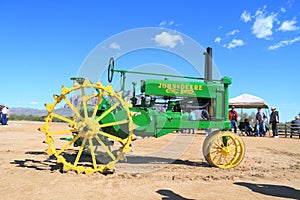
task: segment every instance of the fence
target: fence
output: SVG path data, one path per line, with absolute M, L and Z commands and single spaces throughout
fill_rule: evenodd
M 290 123 L 282 123 L 278 124 L 278 133 L 279 135 L 283 135 L 285 137 L 290 136 L 291 138 L 294 136 L 298 135 L 300 140 L 300 125 L 294 124 L 293 125 L 289 122 Z M 245 126 L 243 122 L 240 122 L 238 128 L 239 130 L 241 135 L 254 136 L 255 134 L 255 124 L 251 124 L 252 129 L 251 131 L 247 133 L 245 130 Z M 271 136 L 272 132 L 271 124 L 266 124 L 266 128 L 268 132 L 269 136 Z
M 294 124 L 293 125 L 290 123 L 280 123 L 278 126 L 278 132 L 282 134 L 284 134 L 285 137 L 290 136 L 292 138 L 293 136 L 298 135 L 300 139 L 300 125 Z

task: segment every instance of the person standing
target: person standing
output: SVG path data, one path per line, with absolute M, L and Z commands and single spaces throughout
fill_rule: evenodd
M 232 106 L 230 111 L 229 112 L 229 119 L 231 123 L 230 126 L 230 130 L 231 132 L 233 126 L 234 129 L 234 133 L 237 133 L 237 128 L 238 114 L 235 110 L 235 106 Z
M 0 107 L 0 122 L 2 125 L 2 109 Z
M 265 122 L 264 122 L 266 118 L 266 114 L 265 116 L 264 112 L 261 111 L 261 108 L 258 108 L 258 112 L 256 114 L 256 136 L 261 136 L 265 137 L 266 135 L 266 133 Z M 262 134 L 260 133 L 261 131 L 262 133 Z
M 201 112 L 201 118 L 206 121 L 210 121 L 210 116 L 208 110 L 208 106 L 206 106 L 205 109 L 204 108 Z M 205 130 L 205 135 L 208 136 L 211 131 L 211 129 L 207 128 Z
M 9 119 L 10 115 L 10 111 L 8 106 L 7 108 L 7 114 L 6 119 L 7 117 L 6 123 L 8 124 Z
M 275 138 L 279 138 L 278 134 L 278 130 L 279 116 L 278 111 L 276 111 L 276 107 L 272 107 L 271 110 L 270 119 L 269 123 L 270 123 L 272 127 L 273 137 Z
M 190 110 L 188 118 L 188 120 L 193 121 L 197 120 L 196 119 L 196 116 L 194 112 L 191 110 Z M 188 129 L 188 133 L 195 134 L 196 130 L 196 128 L 190 128 L 192 129 Z
M 290 138 L 292 138 L 293 134 L 296 133 L 299 135 L 299 139 L 300 137 L 300 123 L 299 116 L 296 116 L 294 120 L 292 120 L 291 125 L 291 129 Z
M 2 109 L 2 125 L 7 125 L 7 116 L 8 110 L 6 106 L 5 105 Z

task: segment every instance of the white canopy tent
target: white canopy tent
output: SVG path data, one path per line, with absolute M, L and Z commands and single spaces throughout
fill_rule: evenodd
M 267 103 L 262 98 L 252 95 L 244 93 L 242 95 L 229 99 L 229 107 L 234 106 L 236 107 L 234 108 L 241 108 L 241 115 L 239 116 L 242 116 L 244 107 L 245 109 L 249 109 L 262 108 L 265 108 L 265 114 L 267 115 L 267 119 L 269 115 L 269 111 L 268 109 L 269 107 Z
M 234 106 L 237 108 L 267 108 L 269 107 L 267 103 L 262 99 L 256 96 L 248 94 L 247 95 L 246 93 L 239 96 L 229 99 L 229 107 Z

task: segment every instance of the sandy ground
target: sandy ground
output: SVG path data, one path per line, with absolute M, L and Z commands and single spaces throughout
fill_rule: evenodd
M 150 199 L 257 199 L 300 199 L 300 141 L 298 137 L 290 138 L 284 138 L 282 134 L 279 139 L 267 138 L 242 137 L 245 143 L 246 149 L 245 157 L 241 164 L 233 169 L 220 169 L 208 166 L 200 150 L 205 136 L 199 133 L 195 135 L 183 134 L 171 134 L 157 139 L 153 138 L 140 139 L 134 142 L 133 149 L 136 156 L 141 159 L 134 162 L 128 156 L 128 163 L 119 163 L 114 174 L 104 175 L 97 173 L 90 175 L 80 174 L 70 171 L 65 173 L 61 172 L 61 165 L 56 163 L 56 159 L 45 154 L 48 145 L 41 142 L 45 139 L 45 135 L 36 130 L 43 123 L 35 122 L 12 121 L 8 126 L 0 126 L 0 199 Z M 174 156 L 174 160 L 167 158 Z

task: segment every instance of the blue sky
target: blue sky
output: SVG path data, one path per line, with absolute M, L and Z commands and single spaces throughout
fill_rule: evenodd
M 222 76 L 229 76 L 234 81 L 230 88 L 230 98 L 245 93 L 256 95 L 264 99 L 271 106 L 276 106 L 280 113 L 281 121 L 289 121 L 300 112 L 299 94 L 297 85 L 299 85 L 300 15 L 300 0 L 273 1 L 269 0 L 227 1 L 162 1 L 154 0 L 145 2 L 141 1 L 40 1 L 30 0 L 26 1 L 0 0 L 0 53 L 1 89 L 0 104 L 6 104 L 12 107 L 23 107 L 42 108 L 44 103 L 52 102 L 52 94 L 59 94 L 61 85 L 70 85 L 69 77 L 76 76 L 87 57 L 94 48 L 102 42 L 114 35 L 132 29 L 147 27 L 159 27 L 175 30 L 188 36 L 205 48 L 209 46 L 213 48 L 213 58 Z M 172 38 L 176 45 L 182 43 L 180 39 Z

